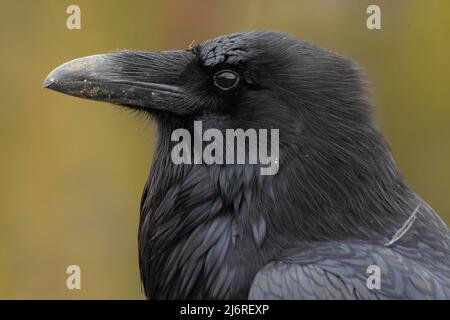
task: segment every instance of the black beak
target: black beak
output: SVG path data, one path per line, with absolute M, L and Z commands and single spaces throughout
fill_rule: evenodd
M 186 93 L 181 82 L 181 75 L 193 58 L 193 54 L 189 51 L 180 51 L 152 52 L 136 52 L 128 51 L 84 57 L 66 63 L 58 67 L 49 74 L 43 83 L 43 87 L 74 96 L 89 99 L 113 103 L 137 109 L 165 111 L 183 115 L 188 110 L 183 110 L 183 104 L 178 102 L 185 100 Z

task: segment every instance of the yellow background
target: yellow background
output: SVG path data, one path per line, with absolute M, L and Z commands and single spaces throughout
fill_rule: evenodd
M 63 95 L 41 88 L 42 81 L 53 68 L 64 62 L 81 56 L 123 49 L 155 50 L 185 48 L 194 40 L 198 42 L 223 34 L 254 29 L 273 29 L 280 30 L 355 59 L 364 67 L 371 82 L 372 97 L 375 102 L 377 120 L 407 181 L 446 221 L 450 223 L 450 60 L 450 1 L 417 1 L 413 0 L 381 1 L 246 1 L 238 0 L 216 1 L 197 1 L 75 0 L 71 1 L 33 0 L 3 1 L 0 6 L 0 298 L 74 298 L 143 298 L 139 281 L 137 259 L 137 230 L 140 195 L 148 173 L 155 144 L 155 130 L 151 121 L 119 108 Z M 366 9 L 369 4 L 380 4 L 382 12 L 382 31 L 369 31 L 366 27 Z M 66 290 L 66 267 L 71 264 L 80 265 L 82 272 L 82 290 Z M 82 30 L 69 31 L 66 27 L 66 7 L 74 3 L 81 7 Z

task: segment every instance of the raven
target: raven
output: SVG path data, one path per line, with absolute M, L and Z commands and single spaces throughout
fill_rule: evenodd
M 70 95 L 113 103 L 150 114 L 157 122 L 159 137 L 151 171 L 142 196 L 138 241 L 141 279 L 147 298 L 158 299 L 434 299 L 450 298 L 450 233 L 446 225 L 426 202 L 409 187 L 399 172 L 385 141 L 374 122 L 372 103 L 367 96 L 365 79 L 358 65 L 350 59 L 282 33 L 270 31 L 252 31 L 222 36 L 185 50 L 154 52 L 124 51 L 75 59 L 57 68 L 48 75 L 42 86 Z M 192 132 L 194 121 L 202 121 L 204 128 L 214 128 L 222 132 L 228 128 L 279 129 L 279 171 L 274 175 L 261 175 L 258 169 L 262 164 L 174 164 L 170 157 L 175 143 L 171 138 L 174 130 L 182 128 Z

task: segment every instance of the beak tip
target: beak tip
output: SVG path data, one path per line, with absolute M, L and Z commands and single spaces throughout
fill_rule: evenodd
M 50 88 L 55 81 L 54 78 L 50 78 L 48 77 L 43 81 L 42 86 L 42 88 Z
M 58 78 L 55 74 L 55 71 L 52 71 L 51 73 L 47 75 L 47 76 L 44 80 L 42 84 L 42 88 L 51 89 L 53 89 L 58 82 Z

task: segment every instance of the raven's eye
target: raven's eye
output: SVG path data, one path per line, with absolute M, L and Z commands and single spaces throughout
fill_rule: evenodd
M 231 70 L 221 70 L 215 74 L 213 78 L 214 80 L 214 84 L 219 88 L 224 91 L 230 90 L 231 89 L 237 86 L 239 82 L 239 75 L 235 72 Z

